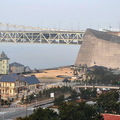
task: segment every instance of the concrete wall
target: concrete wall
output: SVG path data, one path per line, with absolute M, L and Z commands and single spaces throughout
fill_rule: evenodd
M 103 66 L 110 68 L 115 68 L 120 67 L 120 37 L 109 34 L 105 32 L 96 31 L 94 30 L 88 29 L 86 32 L 83 42 L 80 49 L 76 60 L 75 65 L 84 64 L 88 64 L 86 65 L 90 66 L 96 65 Z

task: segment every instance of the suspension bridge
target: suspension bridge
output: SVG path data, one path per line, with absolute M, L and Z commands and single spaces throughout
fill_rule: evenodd
M 70 45 L 71 44 L 76 45 L 80 45 L 82 43 L 84 35 L 85 35 L 85 31 L 79 31 L 67 30 L 51 29 L 36 27 L 24 26 L 8 24 L 0 23 L 0 43 L 6 42 L 13 43 L 30 43 L 47 44 L 66 44 Z M 2 27 L 6 27 L 6 30 L 1 29 Z M 13 30 L 9 29 L 12 28 L 13 28 Z M 18 30 L 15 30 L 16 29 Z

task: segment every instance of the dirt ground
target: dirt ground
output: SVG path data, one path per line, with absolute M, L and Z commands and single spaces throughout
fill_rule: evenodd
M 73 70 L 72 70 L 69 68 L 59 68 L 61 69 L 49 70 L 44 70 L 44 72 L 42 73 L 36 73 L 34 74 L 37 78 L 42 79 L 48 79 L 51 80 L 49 79 L 54 80 L 63 80 L 63 78 L 56 77 L 60 75 L 63 76 L 73 76 Z

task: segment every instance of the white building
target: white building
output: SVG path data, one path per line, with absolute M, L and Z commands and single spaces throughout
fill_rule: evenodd
M 0 55 L 0 74 L 8 74 L 9 70 L 9 59 L 5 53 L 3 51 Z

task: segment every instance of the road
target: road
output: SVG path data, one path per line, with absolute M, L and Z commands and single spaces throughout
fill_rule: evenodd
M 17 117 L 22 117 L 26 116 L 26 109 L 25 108 L 23 109 L 19 110 L 21 109 L 15 111 L 3 112 L 2 113 L 0 116 L 0 120 L 12 120 Z M 33 114 L 33 110 L 31 109 L 32 110 L 27 110 L 27 115 L 31 114 L 32 112 Z
M 1 109 L 0 114 L 0 120 L 13 120 L 14 118 L 21 117 L 25 117 L 27 114 L 27 116 L 31 114 L 32 112 L 33 114 L 33 110 L 37 108 L 33 107 L 36 105 L 31 105 L 33 106 L 25 107 L 21 107 L 13 108 Z M 54 104 L 53 103 L 49 103 L 49 102 L 53 102 L 53 100 L 49 100 L 49 101 L 42 102 L 40 105 L 40 107 L 45 108 L 50 106 Z M 47 104 L 48 103 L 50 104 Z

